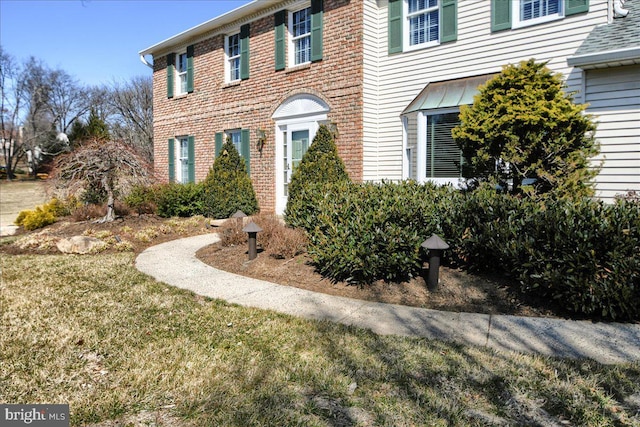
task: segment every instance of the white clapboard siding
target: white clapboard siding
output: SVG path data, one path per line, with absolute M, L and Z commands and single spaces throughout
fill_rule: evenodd
M 595 181 L 598 196 L 607 201 L 611 201 L 617 195 L 624 194 L 631 190 L 640 192 L 640 66 L 635 65 L 605 69 L 588 70 L 585 75 L 586 81 L 585 85 L 586 101 L 588 105 L 587 112 L 593 115 L 598 124 L 596 138 L 600 145 L 600 154 L 593 159 L 593 164 L 601 166 L 601 170 Z
M 499 72 L 504 65 L 534 58 L 538 61 L 547 61 L 550 68 L 563 75 L 570 91 L 579 92 L 582 88 L 582 72 L 567 65 L 567 57 L 572 56 L 595 26 L 607 23 L 607 0 L 591 1 L 589 12 L 547 23 L 523 28 L 492 33 L 490 22 L 490 0 L 458 0 L 458 29 L 456 41 L 420 50 L 389 55 L 387 44 L 387 12 L 388 4 L 386 0 L 365 0 L 365 26 L 364 30 L 365 50 L 365 67 L 364 180 L 402 179 L 403 165 L 403 129 L 401 113 L 428 83 Z M 582 94 L 576 94 L 576 102 L 582 102 Z M 377 68 L 367 71 L 368 66 Z

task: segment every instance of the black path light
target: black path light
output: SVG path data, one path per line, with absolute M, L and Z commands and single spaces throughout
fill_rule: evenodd
M 443 250 L 449 249 L 449 245 L 436 234 L 432 234 L 432 236 L 422 243 L 421 246 L 429 250 L 429 270 L 427 283 L 430 290 L 434 290 L 438 287 L 439 275 L 440 259 L 441 259 Z
M 257 256 L 257 233 L 263 231 L 258 225 L 251 221 L 241 230 L 248 233 L 248 242 L 249 248 L 248 250 L 249 260 L 254 260 Z

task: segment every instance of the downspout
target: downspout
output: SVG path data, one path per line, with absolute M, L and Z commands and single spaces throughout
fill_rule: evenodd
M 623 18 L 627 16 L 629 12 L 629 10 L 623 8 L 625 1 L 626 0 L 614 0 L 613 8 L 614 12 L 614 18 Z
M 149 63 L 145 57 L 145 55 L 144 54 L 140 54 L 139 56 L 142 63 L 149 67 L 149 68 L 153 69 L 153 64 Z

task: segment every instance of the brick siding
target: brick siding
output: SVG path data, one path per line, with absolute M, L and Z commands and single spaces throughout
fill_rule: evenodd
M 294 94 L 309 93 L 323 99 L 330 108 L 328 119 L 336 124 L 339 134 L 336 141 L 339 153 L 352 179 L 358 181 L 362 180 L 363 140 L 363 7 L 362 1 L 339 0 L 324 0 L 323 60 L 295 70 L 275 71 L 274 38 L 274 22 L 273 13 L 250 22 L 250 78 L 234 84 L 225 84 L 224 51 L 224 35 L 218 35 L 195 43 L 194 58 L 194 92 L 169 99 L 167 95 L 166 54 L 154 56 L 154 165 L 157 178 L 164 182 L 168 181 L 168 138 L 192 134 L 195 138 L 195 152 L 196 182 L 204 179 L 213 163 L 215 148 L 215 133 L 237 128 L 250 129 L 251 165 L 251 176 L 261 210 L 272 213 L 275 208 L 276 183 L 275 168 L 275 122 L 270 117 L 281 103 Z M 256 129 L 267 130 L 267 140 L 261 153 L 256 146 Z

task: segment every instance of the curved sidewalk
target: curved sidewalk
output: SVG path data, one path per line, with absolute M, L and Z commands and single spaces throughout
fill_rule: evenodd
M 217 234 L 207 234 L 163 243 L 149 248 L 136 257 L 136 266 L 140 271 L 170 285 L 189 290 L 197 294 L 245 306 L 260 308 L 312 319 L 328 320 L 370 329 L 375 333 L 422 337 L 452 341 L 468 345 L 484 346 L 503 351 L 512 351 L 573 358 L 588 358 L 607 364 L 640 360 L 640 324 L 594 323 L 585 321 L 447 312 L 364 301 L 318 293 L 227 273 L 204 264 L 194 256 L 197 250 L 218 240 Z

